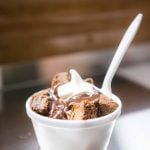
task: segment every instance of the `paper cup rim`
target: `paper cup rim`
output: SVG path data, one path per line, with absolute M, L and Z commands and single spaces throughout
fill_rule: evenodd
M 117 109 L 113 112 L 105 116 L 104 116 L 97 118 L 85 120 L 65 120 L 49 118 L 49 117 L 38 114 L 31 109 L 31 97 L 28 98 L 26 102 L 26 111 L 27 115 L 31 118 L 31 120 L 37 123 L 40 123 L 46 126 L 56 127 L 63 128 L 88 128 L 97 126 L 101 126 L 111 122 L 119 117 L 119 116 L 121 112 L 122 104 L 120 100 L 116 95 L 112 94 L 112 98 L 118 105 Z

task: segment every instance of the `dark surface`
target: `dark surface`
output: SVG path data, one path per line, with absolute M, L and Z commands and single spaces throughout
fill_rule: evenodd
M 1 92 L 0 107 L 1 105 L 0 114 L 0 149 L 3 150 L 36 150 L 38 149 L 38 145 L 36 139 L 30 119 L 27 116 L 25 110 L 25 103 L 27 98 L 34 92 L 44 88 L 48 87 L 48 85 L 43 85 L 35 87 L 10 91 L 3 91 L 3 95 Z M 121 98 L 123 106 L 122 115 L 126 114 L 140 110 L 143 110 L 149 108 L 150 104 L 149 98 L 150 96 L 150 92 L 147 90 L 120 78 L 115 78 L 114 82 L 113 83 L 113 92 Z M 115 140 L 115 132 L 114 130 L 110 143 L 109 149 L 112 150 L 120 150 L 120 148 L 117 148 L 118 143 Z M 98 77 L 96 78 L 95 78 L 97 83 L 101 83 L 101 82 L 103 78 L 99 77 Z

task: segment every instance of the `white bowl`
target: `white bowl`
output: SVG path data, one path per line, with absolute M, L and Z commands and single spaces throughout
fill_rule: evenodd
M 29 117 L 31 118 L 38 142 L 41 150 L 106 150 L 109 143 L 113 128 L 116 120 L 119 116 L 121 112 L 121 109 L 122 105 L 120 100 L 117 96 L 113 95 L 112 99 L 116 102 L 117 102 L 118 106 L 116 110 L 110 114 L 105 116 L 93 119 L 85 120 L 62 120 L 49 118 L 38 114 L 31 110 L 31 97 L 29 97 L 26 103 L 26 111 Z

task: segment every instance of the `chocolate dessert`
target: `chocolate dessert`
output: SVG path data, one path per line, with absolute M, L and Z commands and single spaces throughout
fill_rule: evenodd
M 80 86 L 79 85 L 79 89 L 75 84 L 76 89 L 75 90 L 73 89 L 70 93 L 70 91 L 64 96 L 59 95 L 59 87 L 71 82 L 71 78 L 72 78 L 71 74 L 68 72 L 62 72 L 64 73 L 59 73 L 55 75 L 52 79 L 51 84 L 51 88 L 35 93 L 32 97 L 32 101 L 31 106 L 32 110 L 41 115 L 49 117 L 54 119 L 73 120 L 84 120 L 96 118 L 104 116 L 109 114 L 116 110 L 118 106 L 118 104 L 111 99 L 101 93 L 96 89 L 98 88 L 94 88 L 93 79 L 89 78 L 86 79 L 82 81 L 82 82 L 88 86 L 92 85 L 91 91 L 85 91 L 87 90 Z M 79 91 L 80 88 L 82 92 L 77 92 Z M 72 94 L 71 92 L 76 92 Z M 62 89 L 66 88 L 65 86 Z M 70 87 L 69 90 L 71 90 Z

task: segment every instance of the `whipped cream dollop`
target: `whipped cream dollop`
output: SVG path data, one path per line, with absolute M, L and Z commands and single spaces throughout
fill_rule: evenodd
M 58 96 L 64 100 L 66 100 L 66 101 L 71 97 L 75 95 L 83 92 L 87 92 L 94 93 L 94 89 L 98 89 L 97 87 L 92 84 L 89 83 L 83 80 L 80 76 L 76 70 L 72 69 L 70 70 L 71 78 L 70 82 L 69 82 L 58 87 Z

